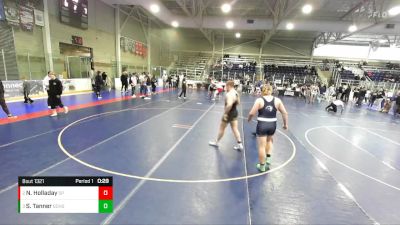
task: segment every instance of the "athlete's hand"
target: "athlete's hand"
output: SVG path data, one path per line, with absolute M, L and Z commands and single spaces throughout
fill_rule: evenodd
M 288 130 L 288 126 L 286 125 L 284 125 L 283 128 L 284 130 Z
M 60 98 L 60 95 L 55 96 L 58 98 Z
M 228 120 L 228 116 L 229 115 L 225 114 L 224 113 L 223 118 L 226 122 Z

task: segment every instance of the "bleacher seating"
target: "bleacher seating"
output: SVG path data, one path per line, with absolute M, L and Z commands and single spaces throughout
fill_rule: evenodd
M 348 70 L 345 70 L 341 71 L 341 79 L 346 80 L 355 80 L 356 78 L 355 79 L 355 75 L 352 71 Z
M 300 66 L 278 65 L 280 66 L 272 65 L 264 65 L 264 75 L 265 79 L 272 81 L 276 80 L 280 80 L 284 83 L 288 82 L 289 81 L 290 83 L 294 82 L 298 83 L 315 82 L 317 75 L 315 68 L 309 68 L 306 66 Z
M 176 52 L 173 54 L 177 55 L 177 59 L 174 66 L 170 71 L 171 74 L 187 74 L 188 79 L 195 80 L 202 80 L 203 78 L 202 76 L 211 57 L 211 55 L 204 53 L 179 52 Z
M 397 72 L 397 73 L 394 71 L 366 71 L 366 75 L 373 81 L 380 82 L 387 82 L 400 83 L 400 71 Z
M 243 79 L 247 75 L 253 75 L 257 73 L 257 65 L 256 61 L 254 57 L 240 56 L 231 55 L 223 58 L 223 63 L 221 63 L 221 59 L 217 60 L 210 70 L 210 74 L 214 76 L 217 79 L 227 80 L 232 78 L 233 79 Z M 223 75 L 222 72 L 222 64 L 223 66 Z

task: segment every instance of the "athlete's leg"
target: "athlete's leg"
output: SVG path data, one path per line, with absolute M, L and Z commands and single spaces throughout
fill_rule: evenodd
M 232 130 L 236 139 L 238 143 L 239 143 L 243 142 L 241 140 L 240 133 L 238 129 L 238 120 L 235 120 L 230 122 Z
M 217 141 L 218 142 L 221 140 L 224 135 L 225 130 L 227 126 L 227 123 L 223 121 L 222 121 L 220 125 L 219 130 Z
M 222 138 L 224 134 L 226 126 L 227 126 L 227 123 L 223 121 L 222 120 L 219 128 L 219 130 L 217 140 L 213 141 L 211 141 L 210 140 L 209 145 L 218 147 L 219 146 L 219 142 Z
M 267 140 L 265 150 L 267 159 L 266 157 L 266 163 L 269 165 L 271 162 L 271 157 L 273 146 L 273 136 L 267 136 Z
M 238 120 L 234 120 L 230 122 L 231 126 L 231 127 L 237 142 L 237 146 L 236 144 L 233 148 L 236 150 L 243 150 L 244 147 L 243 146 L 238 127 Z

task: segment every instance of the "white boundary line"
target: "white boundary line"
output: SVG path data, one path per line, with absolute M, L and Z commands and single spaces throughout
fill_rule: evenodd
M 175 143 L 163 156 L 146 174 L 145 177 L 150 177 L 161 165 L 169 156 L 176 148 L 182 141 L 193 129 L 201 120 L 212 108 L 215 104 L 212 104 L 208 109 L 208 110 L 203 113 L 193 124 L 191 128 L 186 131 Z M 115 209 L 112 214 L 111 214 L 102 221 L 101 224 L 106 225 L 111 223 L 111 222 L 118 214 L 127 204 L 128 202 L 137 192 L 146 182 L 147 181 L 142 179 L 129 193 L 121 202 Z
M 390 142 L 399 146 L 400 146 L 400 143 L 392 140 L 392 139 L 385 137 L 366 128 L 360 127 L 355 127 L 358 128 L 362 129 L 366 131 L 367 131 L 367 132 L 377 136 Z
M 326 129 L 337 136 L 343 140 L 347 142 L 358 149 L 370 156 L 376 159 L 383 164 L 391 169 L 399 170 L 398 169 L 394 167 L 396 166 L 393 166 L 388 162 L 383 161 L 373 154 L 371 153 L 367 150 L 361 147 L 347 139 L 343 136 L 337 133 L 337 132 L 326 126 L 325 125 L 325 129 Z
M 92 149 L 97 146 L 105 142 L 110 140 L 115 137 L 124 133 L 128 131 L 126 130 L 123 131 L 118 133 L 106 139 L 75 154 L 72 156 L 77 156 Z M 32 175 L 32 176 L 36 176 L 45 172 L 71 159 L 71 157 L 68 157 L 58 162 Z M 132 130 L 132 129 L 145 123 L 163 114 L 184 104 L 186 103 L 184 103 L 177 106 L 175 106 L 175 107 L 154 116 L 138 124 L 137 124 L 127 130 Z M 9 190 L 10 190 L 18 185 L 18 183 L 14 183 L 14 184 L 7 187 L 1 190 L 0 191 L 0 195 L 5 192 Z M 89 117 L 89 118 L 94 117 L 101 115 L 111 114 L 117 112 L 115 111 L 110 111 L 112 112 L 107 112 L 90 116 Z M 78 123 L 84 119 L 86 118 L 84 118 L 74 122 Z M 126 109 L 124 110 L 119 110 L 121 111 L 134 110 L 132 109 Z
M 64 127 L 60 127 L 60 128 L 55 129 L 45 132 L 41 133 L 31 136 L 20 139 L 15 141 L 0 145 L 0 148 L 6 147 L 14 144 L 28 140 L 44 135 L 61 130 Z M 152 102 L 149 102 L 144 104 L 140 104 L 136 106 L 131 107 L 127 109 L 126 110 L 126 111 L 131 110 L 136 110 L 138 107 L 146 105 L 151 103 L 158 102 L 156 101 Z M 92 119 L 82 122 L 83 123 L 90 121 L 97 118 L 92 118 Z
M 11 142 L 1 145 L 0 144 L 0 148 L 8 147 L 8 146 L 21 142 L 25 141 L 54 132 L 64 129 L 62 127 L 41 133 L 31 136 L 27 137 Z M 162 107 L 139 108 L 135 108 L 137 107 L 146 105 L 155 102 L 149 102 L 147 103 L 132 107 L 125 110 L 123 111 L 135 111 L 139 110 L 156 109 L 171 109 L 167 107 L 164 108 Z M 189 108 L 176 108 L 180 110 L 195 111 L 206 111 L 202 109 Z M 100 116 L 98 117 L 92 118 L 85 121 L 78 123 L 81 124 L 100 118 L 102 118 L 102 116 Z M 115 113 L 119 113 L 119 111 L 117 112 L 113 112 Z M 106 115 L 104 116 L 108 116 L 110 115 Z
M 93 115 L 88 117 L 78 120 L 68 125 L 59 133 L 58 140 L 58 144 L 62 152 L 72 159 L 81 164 L 92 169 L 111 174 L 120 176 L 125 177 L 144 180 L 163 182 L 176 183 L 211 183 L 224 182 L 235 181 L 262 176 L 276 171 L 281 169 L 290 163 L 294 158 L 296 154 L 296 147 L 292 139 L 282 132 L 278 130 L 279 133 L 289 140 L 293 148 L 292 150 L 292 154 L 288 160 L 279 166 L 265 172 L 261 173 L 254 174 L 247 176 L 236 177 L 217 179 L 192 180 L 167 179 L 147 177 L 123 173 L 105 169 L 100 167 L 95 166 L 77 158 L 66 150 L 62 143 L 62 136 L 65 131 L 77 123 L 84 120 L 97 115 Z
M 245 120 L 243 120 L 241 121 L 242 125 L 242 132 L 243 136 L 242 140 L 243 144 L 243 157 L 245 172 L 246 180 L 245 178 L 247 196 L 248 214 L 248 215 L 249 221 L 248 219 L 249 225 L 252 225 L 251 205 L 250 204 L 250 195 L 248 179 L 247 161 L 246 152 L 245 141 L 244 124 Z M 241 110 L 242 118 L 244 118 L 243 115 L 243 105 L 241 105 Z
M 379 224 L 374 218 L 370 216 L 367 212 L 356 199 L 352 193 L 341 183 L 336 179 L 328 168 L 323 164 L 321 160 L 320 160 L 306 147 L 302 141 L 298 139 L 298 140 L 302 146 L 303 144 L 304 149 L 316 160 L 318 165 L 331 176 L 333 180 L 337 183 L 340 189 L 344 192 L 345 192 L 346 196 L 350 198 L 360 209 L 373 223 L 375 225 L 379 225 Z M 347 190 L 348 193 L 347 194 L 345 190 Z
M 317 151 L 319 152 L 329 159 L 346 168 L 358 174 L 375 181 L 379 183 L 395 190 L 400 191 L 400 188 L 393 185 L 387 183 L 381 180 L 374 177 L 368 175 L 348 165 L 337 160 L 331 156 L 327 154 L 313 144 L 309 139 L 309 133 L 317 129 L 325 128 L 325 126 L 319 126 L 321 127 L 316 127 L 308 129 L 305 133 L 305 138 L 308 144 L 312 147 Z

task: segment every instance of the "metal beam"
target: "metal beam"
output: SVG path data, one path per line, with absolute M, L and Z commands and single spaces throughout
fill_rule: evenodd
M 342 37 L 335 39 L 337 40 L 329 41 L 325 44 L 331 44 L 337 41 L 342 40 L 346 38 L 350 37 L 354 35 L 367 30 L 382 24 L 388 21 L 398 17 L 397 15 L 396 17 L 394 17 L 382 20 L 374 23 L 370 25 L 356 31 L 352 33 L 345 35 L 340 36 Z
M 252 43 L 260 40 L 255 39 L 253 40 L 247 41 L 233 46 L 226 48 L 223 49 L 223 51 L 237 47 L 247 44 Z M 215 51 L 218 52 L 222 52 L 220 51 Z
M 270 41 L 270 43 L 283 48 L 298 54 L 302 56 L 310 56 L 303 53 L 291 48 L 276 42 Z
M 149 37 L 148 32 L 148 31 L 145 27 L 145 25 L 142 19 L 142 16 L 141 16 L 139 8 L 136 8 L 135 11 L 136 15 L 138 16 L 139 20 L 138 20 L 140 25 L 145 37 L 146 41 L 147 41 Z
M 273 16 L 272 21 L 273 19 L 273 26 L 271 30 L 267 32 L 268 31 L 264 31 L 263 33 L 263 36 L 260 47 L 260 54 L 262 53 L 262 49 L 265 44 L 269 41 L 272 36 L 272 35 L 276 33 L 276 30 L 280 23 L 279 18 L 279 11 L 281 8 L 279 6 L 283 0 L 276 0 L 273 8 L 270 6 L 268 2 L 267 3 L 268 8 Z
M 365 3 L 369 2 L 369 0 L 361 0 L 359 3 L 345 13 L 345 15 L 344 15 L 339 19 L 342 20 L 344 19 L 358 9 L 362 7 Z
M 273 16 L 273 25 L 272 29 L 268 31 L 264 31 L 263 39 L 262 40 L 259 51 L 259 54 L 262 54 L 263 48 L 265 44 L 269 41 L 276 32 L 278 27 L 284 18 L 288 17 L 294 10 L 298 8 L 300 4 L 301 4 L 305 1 L 303 0 L 299 0 L 296 2 L 290 7 L 289 6 L 290 1 L 288 0 L 277 0 L 274 6 L 274 11 L 268 3 L 267 6 L 269 10 L 270 10 Z
M 199 24 L 197 20 L 193 17 L 194 15 L 190 13 L 190 12 L 185 5 L 185 3 L 184 1 L 176 0 L 177 3 L 187 15 L 188 16 L 193 20 L 200 31 L 205 37 L 211 45 L 213 44 L 213 40 L 211 39 L 210 35 L 206 30 L 202 28 L 201 24 Z
M 127 23 L 133 12 L 135 8 L 135 6 L 132 6 L 130 12 L 129 13 L 122 24 L 120 28 L 121 32 L 122 31 Z

